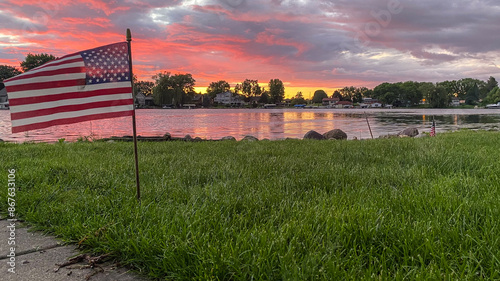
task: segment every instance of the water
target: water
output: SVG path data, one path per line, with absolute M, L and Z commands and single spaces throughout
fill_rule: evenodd
M 289 109 L 148 109 L 137 110 L 137 129 L 138 135 L 147 136 L 160 136 L 168 132 L 175 137 L 182 137 L 189 133 L 192 137 L 199 137 L 209 139 L 219 139 L 225 136 L 233 136 L 239 140 L 247 135 L 252 135 L 260 139 L 302 138 L 307 131 L 314 130 L 323 133 L 333 129 L 340 129 L 346 132 L 349 139 L 355 138 L 362 139 L 371 138 L 366 119 L 367 116 L 375 139 L 381 135 L 397 133 L 407 127 L 416 127 L 421 132 L 429 132 L 433 117 L 437 122 L 436 132 L 452 131 L 465 128 L 472 129 L 498 129 L 500 121 L 500 110 L 496 109 L 315 109 L 299 109 L 291 108 Z M 6 110 L 0 110 L 0 140 L 20 142 L 28 141 L 43 142 L 53 142 L 64 137 L 68 141 L 74 141 L 79 138 L 91 136 L 97 138 L 116 136 L 132 135 L 131 117 L 127 117 L 94 121 L 54 127 L 22 133 L 11 134 L 10 112 Z

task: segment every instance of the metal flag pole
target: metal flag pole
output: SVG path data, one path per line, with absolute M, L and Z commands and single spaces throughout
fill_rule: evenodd
M 133 127 L 133 137 L 134 147 L 135 163 L 136 179 L 137 195 L 137 199 L 140 203 L 140 187 L 139 172 L 138 157 L 137 142 L 136 125 L 135 102 L 134 100 L 133 105 L 133 113 L 132 117 Z M 127 29 L 127 33 L 128 53 L 129 60 L 130 76 L 132 88 L 132 92 L 134 88 L 133 76 L 132 67 L 131 44 L 132 39 L 131 37 L 131 33 L 130 29 Z M 134 98 L 133 95 L 133 91 L 132 94 L 132 98 Z
M 374 140 L 373 134 L 371 129 L 370 124 L 368 120 L 368 118 L 366 112 L 364 112 L 365 118 L 371 135 L 372 140 L 373 138 Z

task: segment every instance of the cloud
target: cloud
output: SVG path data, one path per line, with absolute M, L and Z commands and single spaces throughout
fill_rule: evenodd
M 441 1 L 427 0 L 413 1 L 391 0 L 209 0 L 133 0 L 111 1 L 104 0 L 73 1 L 8 0 L 0 3 L 0 56 L 6 61 L 23 60 L 27 52 L 45 52 L 60 56 L 66 53 L 124 40 L 125 28 L 131 28 L 133 36 L 133 55 L 135 67 L 141 79 L 148 79 L 158 71 L 191 72 L 201 87 L 217 80 L 241 81 L 247 78 L 264 81 L 277 77 L 294 86 L 328 85 L 332 87 L 357 86 L 373 86 L 380 82 L 412 80 L 425 81 L 437 81 L 462 78 L 466 76 L 483 79 L 500 74 L 499 68 L 500 42 L 497 29 L 500 24 L 500 3 L 492 0 L 459 1 L 445 0 Z

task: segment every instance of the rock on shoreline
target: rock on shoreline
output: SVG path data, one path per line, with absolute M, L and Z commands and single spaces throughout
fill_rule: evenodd
M 172 137 L 170 133 L 166 132 L 162 137 L 150 137 L 138 136 L 136 140 L 141 141 L 151 142 L 170 141 L 181 141 L 190 142 L 213 141 L 238 141 L 234 136 L 226 136 L 220 139 L 205 139 L 198 137 L 193 138 L 192 136 L 188 134 L 183 137 Z M 324 140 L 347 140 L 348 138 L 347 134 L 343 131 L 339 129 L 334 129 L 322 134 L 321 134 L 313 130 L 309 131 L 304 135 L 303 139 Z M 380 135 L 379 138 L 385 138 L 418 137 L 419 133 L 418 129 L 414 127 L 410 127 L 395 134 Z M 119 137 L 113 136 L 113 137 L 101 139 L 100 141 L 133 141 L 133 136 L 127 136 Z M 251 135 L 247 135 L 239 141 L 251 141 L 249 142 L 259 141 L 259 139 Z

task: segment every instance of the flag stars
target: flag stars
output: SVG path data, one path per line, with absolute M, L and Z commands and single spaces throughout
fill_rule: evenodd
M 87 84 L 105 83 L 123 81 L 131 81 L 126 43 L 118 43 L 107 47 L 102 47 L 87 51 L 81 53 L 83 59 L 87 70 Z

